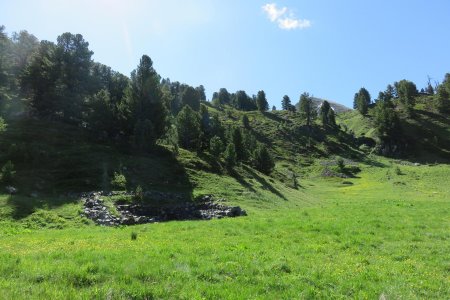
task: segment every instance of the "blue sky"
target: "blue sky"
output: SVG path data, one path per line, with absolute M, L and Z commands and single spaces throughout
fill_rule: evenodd
M 0 0 L 0 21 L 9 33 L 25 29 L 42 40 L 56 41 L 56 37 L 64 32 L 81 33 L 89 43 L 95 59 L 127 75 L 136 67 L 142 54 L 147 54 L 153 59 L 155 68 L 161 76 L 196 86 L 204 84 L 208 98 L 221 87 L 225 87 L 231 92 L 242 89 L 251 95 L 262 89 L 266 92 L 270 104 L 279 107 L 283 95 L 288 94 L 294 103 L 303 92 L 351 106 L 354 93 L 364 85 L 374 97 L 390 83 L 403 79 L 413 80 L 419 88 L 426 86 L 427 77 L 441 81 L 445 73 L 450 72 L 450 0 L 380 0 L 376 1 L 336 0 L 261 1 L 169 0 L 81 0 L 77 1 L 55 0 Z

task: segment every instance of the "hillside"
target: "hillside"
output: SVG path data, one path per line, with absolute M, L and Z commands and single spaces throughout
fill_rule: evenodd
M 223 160 L 215 158 L 208 152 L 198 153 L 181 149 L 177 156 L 170 147 L 162 144 L 154 152 L 146 153 L 111 143 L 99 142 L 93 134 L 70 125 L 24 117 L 9 119 L 6 130 L 0 134 L 0 161 L 13 161 L 16 172 L 12 184 L 19 192 L 10 201 L 9 218 L 22 220 L 46 209 L 52 210 L 67 204 L 78 203 L 79 193 L 91 191 L 110 191 L 118 188 L 111 183 L 116 173 L 123 174 L 127 184 L 122 188 L 134 192 L 139 185 L 145 191 L 159 191 L 181 194 L 183 201 L 193 201 L 203 195 L 212 194 L 219 198 L 224 198 L 232 204 L 247 206 L 279 203 L 302 191 L 302 181 L 322 176 L 329 168 L 334 169 L 338 158 L 342 157 L 350 165 L 346 177 L 357 177 L 358 168 L 352 169 L 352 165 L 378 165 L 379 158 L 368 154 L 375 151 L 376 137 L 371 122 L 371 116 L 363 117 L 355 111 L 339 114 L 337 119 L 342 129 L 325 129 L 317 123 L 309 129 L 299 115 L 284 111 L 270 112 L 244 112 L 228 108 L 224 110 L 208 107 L 209 113 L 218 115 L 221 122 L 227 127 L 244 128 L 241 121 L 245 114 L 249 120 L 249 132 L 272 153 L 276 163 L 274 171 L 269 175 L 258 172 L 250 162 L 239 163 L 231 172 L 225 168 Z M 414 122 L 401 119 L 407 140 L 411 141 L 410 154 L 406 158 L 411 162 L 431 163 L 438 162 L 448 162 L 449 125 L 447 120 L 429 112 L 418 110 Z M 157 205 L 176 204 L 172 200 L 167 199 Z M 429 136 L 436 136 L 439 143 L 429 143 Z M 74 205 L 71 216 L 65 216 L 71 221 L 77 213 Z M 78 223 L 83 224 L 82 219 L 76 218 Z M 3 189 L 12 183 L 3 184 Z
M 165 152 L 142 155 L 123 153 L 121 149 L 100 144 L 83 135 L 72 127 L 32 120 L 9 121 L 7 131 L 1 135 L 2 147 L 14 140 L 27 149 L 40 149 L 21 164 L 17 164 L 16 183 L 19 194 L 0 196 L 0 290 L 5 298 L 23 299 L 27 289 L 27 299 L 52 298 L 88 298 L 139 299 L 184 297 L 189 298 L 217 298 L 228 299 L 260 297 L 313 298 L 376 298 L 380 297 L 447 298 L 450 294 L 447 283 L 448 265 L 447 259 L 450 224 L 448 218 L 450 189 L 447 184 L 450 172 L 449 165 L 421 165 L 369 155 L 361 162 L 346 160 L 346 169 L 359 168 L 356 174 L 344 178 L 322 176 L 324 168 L 334 168 L 335 160 L 316 147 L 292 157 L 296 144 L 274 130 L 268 131 L 271 125 L 284 123 L 290 116 L 283 112 L 266 117 L 258 113 L 249 113 L 252 128 L 273 146 L 278 157 L 274 175 L 269 177 L 244 164 L 236 167 L 234 174 L 228 174 L 206 156 L 183 150 L 175 157 Z M 248 210 L 248 217 L 207 221 L 169 222 L 116 228 L 97 226 L 79 215 L 84 202 L 77 196 L 66 192 L 101 188 L 106 168 L 109 177 L 113 171 L 123 169 L 132 190 L 138 182 L 148 189 L 177 191 L 193 197 L 212 193 Z M 298 170 L 298 188 L 293 187 L 287 169 Z M 241 112 L 234 111 L 231 117 L 221 115 L 225 122 L 233 122 Z M 331 142 L 314 140 L 311 144 L 327 146 Z M 101 197 L 109 204 L 115 197 Z
M 25 31 L 10 39 L 1 28 L 0 101 L 0 296 L 7 299 L 314 299 L 449 299 L 450 203 L 450 119 L 448 113 L 450 73 L 435 93 L 418 94 L 415 84 L 405 79 L 390 85 L 374 104 L 364 87 L 355 97 L 356 110 L 301 94 L 302 107 L 295 111 L 288 96 L 283 97 L 283 111 L 269 111 L 269 103 L 263 90 L 252 96 L 241 90 L 230 92 L 221 87 L 208 102 L 203 85 L 196 87 L 160 77 L 149 56 L 143 55 L 129 77 L 93 60 L 89 45 L 80 34 L 63 33 L 55 43 L 39 40 Z M 17 49 L 23 50 L 20 60 L 14 59 Z
M 400 112 L 400 124 L 402 131 L 402 137 L 407 145 L 407 149 L 402 158 L 407 158 L 413 161 L 428 162 L 448 162 L 450 159 L 450 123 L 448 115 L 437 113 L 430 105 L 434 99 L 430 96 L 420 96 L 417 100 L 413 117 L 408 117 Z M 374 143 L 378 141 L 373 119 L 373 108 L 370 109 L 367 117 L 363 117 L 358 111 L 351 111 L 340 114 L 338 114 L 337 121 L 344 129 L 353 134 L 358 138 L 369 138 Z

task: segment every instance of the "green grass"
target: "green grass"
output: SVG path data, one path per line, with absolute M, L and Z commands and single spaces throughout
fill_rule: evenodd
M 201 299 L 219 298 L 238 299 L 260 298 L 271 299 L 344 298 L 375 299 L 383 295 L 388 299 L 445 299 L 450 297 L 450 221 L 448 217 L 450 213 L 450 169 L 448 165 L 426 166 L 409 166 L 395 161 L 381 160 L 378 167 L 361 164 L 362 172 L 350 179 L 325 179 L 312 174 L 308 179 L 300 178 L 301 189 L 295 190 L 260 174 L 248 174 L 246 168 L 238 171 L 245 175 L 245 179 L 189 170 L 189 175 L 195 186 L 194 194 L 206 192 L 219 194 L 248 210 L 249 217 L 208 221 L 171 222 L 120 228 L 106 228 L 84 225 L 79 228 L 67 226 L 62 229 L 28 229 L 12 221 L 4 221 L 0 231 L 0 293 L 4 298 L 23 299 L 43 298 L 104 299 L 145 299 L 158 298 Z M 72 211 L 77 203 L 63 205 L 52 212 L 65 220 L 65 212 Z M 8 218 L 7 205 L 2 205 L 2 215 Z M 396 175 L 395 168 L 400 167 L 401 175 Z M 136 240 L 131 239 L 132 232 L 137 234 Z
M 337 123 L 342 125 L 346 127 L 347 129 L 352 131 L 357 137 L 364 135 L 365 137 L 372 138 L 376 138 L 376 133 L 371 121 L 370 117 L 363 117 L 358 111 L 354 110 L 353 111 L 349 111 L 337 115 Z
M 0 195 L 0 299 L 150 299 L 154 298 L 185 299 L 301 299 L 322 298 L 395 299 L 450 299 L 450 187 L 450 166 L 445 164 L 415 166 L 411 161 L 399 161 L 365 155 L 354 148 L 353 138 L 347 133 L 323 129 L 316 125 L 310 133 L 298 117 L 285 112 L 266 113 L 248 112 L 251 130 L 258 140 L 270 147 L 277 159 L 276 168 L 270 178 L 245 165 L 239 165 L 230 174 L 208 153 L 198 154 L 181 149 L 177 158 L 162 148 L 156 153 L 147 155 L 96 142 L 80 130 L 66 125 L 25 119 L 8 121 L 8 129 L 0 134 L 0 162 L 13 161 L 17 171 L 13 184 L 20 190 L 18 195 Z M 74 192 L 107 189 L 114 173 L 120 171 L 126 176 L 128 189 L 133 190 L 140 184 L 144 189 L 183 193 L 189 201 L 207 193 L 226 200 L 228 204 L 240 206 L 248 212 L 248 217 L 207 221 L 172 222 L 117 228 L 98 227 L 80 216 L 82 204 Z M 422 161 L 437 162 L 431 151 L 442 157 L 448 153 L 448 120 L 419 110 L 419 120 L 412 121 L 408 135 L 431 136 L 428 127 L 440 142 L 424 149 L 425 143 L 418 143 Z M 326 164 L 333 164 L 339 156 L 345 157 L 350 178 L 324 178 L 320 176 Z M 370 122 L 353 113 L 344 114 L 341 121 L 365 133 L 370 131 Z M 239 125 L 243 112 L 231 111 L 220 116 L 224 124 Z M 299 188 L 293 189 L 292 174 L 296 174 Z M 104 200 L 110 206 L 123 195 Z

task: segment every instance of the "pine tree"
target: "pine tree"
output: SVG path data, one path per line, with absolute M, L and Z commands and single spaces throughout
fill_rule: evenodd
M 234 147 L 236 154 L 237 161 L 243 161 L 247 158 L 246 153 L 244 146 L 242 133 L 240 128 L 236 127 L 232 130 L 231 136 L 231 140 L 234 146 Z
M 412 82 L 407 80 L 401 80 L 397 85 L 397 91 L 400 103 L 401 103 L 408 114 L 411 114 L 412 111 L 415 103 L 415 96 L 416 98 L 418 92 L 417 89 L 416 85 Z
M 236 165 L 237 157 L 237 156 L 234 144 L 233 143 L 229 143 L 226 148 L 225 152 L 224 153 L 224 158 L 226 167 L 230 170 Z
M 282 110 L 289 110 L 289 109 L 291 105 L 291 101 L 289 97 L 290 96 L 285 95 L 282 100 L 281 107 L 282 105 Z
M 155 144 L 157 139 L 161 137 L 164 133 L 166 128 L 166 119 L 167 113 L 159 83 L 159 76 L 154 69 L 152 60 L 147 55 L 143 55 L 137 69 L 132 72 L 130 87 L 127 93 L 128 102 L 131 112 L 131 122 L 134 122 L 136 131 L 140 134 L 144 127 L 146 132 L 145 137 L 151 139 L 139 142 L 147 145 L 143 148 L 148 148 Z
M 198 150 L 201 146 L 200 142 L 201 132 L 200 118 L 199 114 L 192 109 L 189 105 L 185 105 L 180 112 L 177 117 L 177 128 L 179 140 L 180 145 L 185 149 Z
M 443 113 L 447 112 L 450 108 L 450 95 L 444 85 L 440 85 L 437 90 L 437 94 L 435 96 L 435 101 L 434 99 L 436 109 L 441 113 Z
M 304 92 L 300 97 L 300 99 L 299 110 L 301 114 L 306 120 L 306 124 L 309 128 L 312 124 L 312 121 L 314 118 L 316 114 L 313 105 L 312 99 L 309 94 L 310 93 Z
M 262 90 L 258 92 L 256 100 L 256 103 L 259 111 L 263 112 L 268 110 L 269 109 L 269 105 L 267 100 L 266 97 L 265 92 Z
M 56 46 L 55 44 L 47 41 L 42 41 L 37 52 L 26 70 L 24 75 L 22 78 L 22 87 L 31 91 L 31 100 L 30 105 L 33 112 L 34 113 L 41 117 L 45 117 L 52 118 L 58 115 L 59 109 L 58 104 L 59 104 L 57 91 L 56 90 L 56 82 L 59 75 L 55 56 Z
M 272 157 L 265 146 L 259 144 L 254 152 L 253 157 L 253 162 L 256 169 L 265 174 L 270 174 L 273 170 L 275 166 L 275 164 Z
M 392 105 L 389 101 L 378 101 L 374 113 L 374 123 L 376 131 L 379 137 L 383 140 L 392 139 L 400 135 L 400 124 L 399 119 Z
M 218 93 L 218 100 L 221 105 L 230 104 L 231 104 L 231 97 L 229 93 L 226 88 L 221 88 Z
M 334 128 L 335 126 L 336 128 L 336 124 L 335 113 L 333 109 L 330 109 L 328 112 L 328 124 L 329 126 Z
M 198 112 L 200 108 L 200 98 L 201 98 L 197 90 L 190 86 L 187 86 L 182 93 L 181 98 L 181 106 L 189 105 L 193 110 Z
M 335 127 L 336 125 L 335 120 L 335 116 L 334 111 L 331 107 L 328 101 L 324 101 L 322 104 L 322 105 L 319 112 L 320 116 L 320 118 L 324 127 Z
M 210 152 L 214 157 L 219 158 L 220 155 L 223 151 L 224 146 L 222 141 L 220 137 L 216 136 L 215 136 L 211 138 L 210 142 L 210 146 L 209 148 Z
M 368 111 L 368 108 L 371 103 L 371 98 L 369 93 L 363 86 L 355 96 L 354 104 L 356 104 L 356 108 L 362 115 L 366 115 Z

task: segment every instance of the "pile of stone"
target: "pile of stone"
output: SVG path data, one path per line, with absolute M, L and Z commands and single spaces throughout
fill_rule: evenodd
M 141 201 L 135 201 L 132 203 L 119 202 L 114 205 L 120 216 L 114 216 L 104 204 L 101 196 L 125 195 L 125 193 L 114 193 L 92 192 L 83 195 L 84 205 L 84 210 L 83 215 L 100 225 L 108 226 L 129 225 L 159 222 L 175 220 L 210 220 L 216 218 L 244 216 L 248 214 L 238 206 L 232 207 L 221 204 L 225 199 L 220 199 L 216 201 L 212 195 L 206 195 L 195 202 L 180 201 L 184 197 L 178 194 L 158 192 L 146 192 L 146 196 L 154 200 L 161 202 L 175 199 L 180 204 L 169 206 L 157 206 Z
M 82 215 L 92 220 L 96 223 L 100 225 L 111 226 L 116 226 L 121 224 L 121 219 L 115 216 L 109 211 L 108 207 L 104 205 L 103 200 L 99 197 L 103 194 L 100 192 L 93 192 L 84 195 L 84 210 Z

